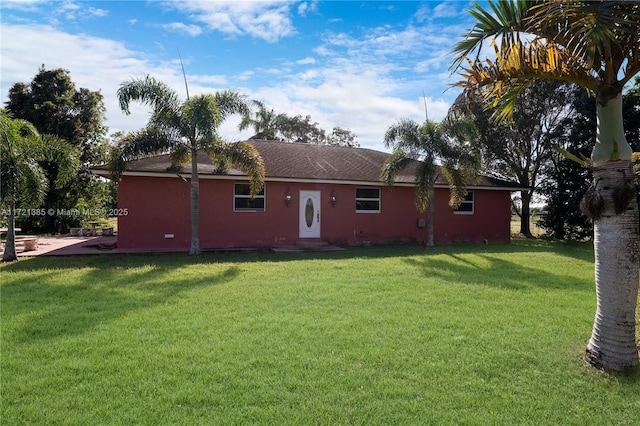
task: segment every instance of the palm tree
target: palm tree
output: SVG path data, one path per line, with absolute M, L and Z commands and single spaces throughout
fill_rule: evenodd
M 427 209 L 427 233 L 426 246 L 434 246 L 433 228 L 435 207 L 434 189 L 439 171 L 442 171 L 451 189 L 450 205 L 455 208 L 463 201 L 467 193 L 467 184 L 475 180 L 479 172 L 479 157 L 468 150 L 459 142 L 467 137 L 469 126 L 463 129 L 462 122 L 455 124 L 446 121 L 440 124 L 428 120 L 421 126 L 413 120 L 405 119 L 387 129 L 384 140 L 385 146 L 394 150 L 384 163 L 381 175 L 382 181 L 389 185 L 393 185 L 396 176 L 411 163 L 418 162 L 415 174 L 416 190 L 415 204 L 419 211 L 423 212 Z M 443 163 L 440 167 L 436 164 L 437 160 Z M 467 135 L 463 135 L 466 129 Z
M 48 188 L 48 179 L 43 169 L 37 161 L 47 161 L 57 164 L 58 174 L 55 182 L 56 186 L 60 187 L 70 182 L 77 172 L 79 165 L 79 154 L 75 148 L 61 139 L 48 135 L 40 136 L 33 125 L 25 120 L 15 119 L 6 110 L 0 110 L 0 193 L 2 197 L 0 204 L 8 209 L 7 219 L 8 223 L 7 237 L 2 261 L 13 261 L 17 259 L 15 243 L 15 211 L 19 202 L 22 209 L 37 206 L 43 202 L 45 194 Z M 47 214 L 49 213 L 37 208 L 38 214 Z
M 255 134 L 249 139 L 276 140 L 281 120 L 284 116 L 284 114 L 278 114 L 272 109 L 267 109 L 261 101 L 254 100 L 252 103 L 256 107 L 254 119 L 249 116 L 245 116 L 242 121 L 239 128 L 241 130 L 245 130 L 251 126 L 254 130 Z
M 456 85 L 468 91 L 479 91 L 488 103 L 499 107 L 498 119 L 507 118 L 519 93 L 537 79 L 547 78 L 576 83 L 595 94 L 597 102 L 597 139 L 591 158 L 594 169 L 594 181 L 583 203 L 594 221 L 594 236 L 597 307 L 592 334 L 586 350 L 589 361 L 593 366 L 611 370 L 624 370 L 639 365 L 638 350 L 635 338 L 635 314 L 638 292 L 638 210 L 635 201 L 631 160 L 632 149 L 625 139 L 622 118 L 622 88 L 640 69 L 640 3 L 624 1 L 589 1 L 567 0 L 541 1 L 489 1 L 490 12 L 475 3 L 470 11 L 477 23 L 455 47 L 456 58 L 451 68 L 464 78 Z M 479 57 L 486 42 L 493 42 L 496 58 L 483 60 Z
M 128 161 L 163 152 L 169 152 L 172 165 L 177 167 L 191 163 L 190 197 L 191 201 L 191 240 L 190 255 L 199 255 L 201 251 L 199 237 L 199 179 L 197 167 L 197 151 L 203 151 L 221 166 L 230 163 L 247 172 L 250 182 L 251 194 L 255 195 L 262 189 L 264 178 L 264 164 L 257 150 L 246 142 L 232 144 L 224 142 L 219 136 L 217 131 L 222 122 L 232 114 L 247 116 L 250 112 L 248 104 L 244 96 L 228 90 L 191 97 L 183 102 L 179 101 L 176 92 L 163 83 L 149 76 L 141 79 L 135 79 L 122 83 L 117 93 L 121 109 L 126 114 L 130 113 L 129 106 L 131 101 L 135 100 L 152 107 L 153 111 L 147 126 L 140 131 L 128 134 L 112 151 L 110 164 L 113 177 L 118 179 L 125 169 Z

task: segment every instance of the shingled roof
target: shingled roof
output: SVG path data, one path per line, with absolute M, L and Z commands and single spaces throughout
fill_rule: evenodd
M 390 154 L 370 149 L 261 140 L 248 140 L 258 150 L 265 164 L 266 180 L 317 181 L 325 181 L 349 183 L 380 184 L 381 167 Z M 190 175 L 190 165 L 179 169 L 172 168 L 168 155 L 161 155 L 130 162 L 124 175 L 155 174 Z M 483 177 L 474 187 L 488 187 L 507 190 L 522 190 L 522 185 L 487 177 Z M 198 153 L 198 171 L 201 177 L 222 175 L 206 154 Z M 417 162 L 404 169 L 395 180 L 397 184 L 413 184 Z M 227 176 L 247 176 L 243 171 L 231 168 L 222 173 Z M 449 186 L 441 173 L 435 186 Z M 106 175 L 106 166 L 93 169 L 99 174 Z

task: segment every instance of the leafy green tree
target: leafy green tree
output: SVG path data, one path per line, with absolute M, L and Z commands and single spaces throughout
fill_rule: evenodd
M 540 224 L 546 231 L 547 235 L 557 239 L 581 240 L 591 236 L 593 232 L 593 226 L 590 222 L 580 211 L 580 203 L 592 179 L 591 170 L 555 151 L 552 157 L 552 165 L 548 170 L 541 191 L 546 200 L 545 214 Z M 568 152 L 578 155 L 587 156 L 592 150 L 596 140 L 595 103 L 595 97 L 588 94 L 583 88 L 576 86 L 574 90 L 574 98 L 572 102 L 573 113 L 563 121 L 563 125 L 567 130 L 567 135 L 559 142 L 559 147 Z
M 40 162 L 40 166 L 45 170 L 49 182 L 48 189 L 43 201 L 45 209 L 63 210 L 75 208 L 78 200 L 85 199 L 95 209 L 100 207 L 101 200 L 94 200 L 94 194 L 100 193 L 104 182 L 91 173 L 90 167 L 104 163 L 109 143 L 105 137 L 107 129 L 104 125 L 105 111 L 102 94 L 83 88 L 77 89 L 67 70 L 61 69 L 46 70 L 43 66 L 29 84 L 17 83 L 11 87 L 6 108 L 18 119 L 26 120 L 33 124 L 40 134 L 53 135 L 66 141 L 80 152 L 80 168 L 75 178 L 62 186 L 55 185 L 59 167 L 55 162 L 47 161 Z M 61 225 L 71 225 L 72 217 L 59 217 L 52 214 L 42 217 L 31 217 L 22 225 L 28 228 L 52 233 L 58 231 Z
M 240 130 L 244 130 L 252 127 L 255 133 L 250 139 L 265 140 L 282 140 L 288 142 L 323 144 L 353 147 L 359 146 L 355 140 L 356 135 L 349 130 L 338 127 L 334 127 L 331 134 L 327 135 L 325 130 L 319 127 L 318 122 L 312 122 L 310 116 L 303 117 L 299 115 L 291 117 L 283 113 L 278 114 L 272 109 L 267 109 L 263 102 L 257 101 L 252 101 L 255 108 L 253 116 L 249 115 L 245 116 L 240 125 Z
M 571 84 L 557 81 L 539 80 L 526 87 L 515 101 L 512 120 L 496 123 L 492 118 L 496 109 L 485 107 L 481 93 L 466 92 L 461 95 L 450 111 L 450 116 L 465 115 L 475 122 L 478 129 L 478 137 L 475 142 L 481 152 L 486 170 L 496 177 L 507 180 L 513 180 L 530 189 L 520 192 L 519 207 L 514 205 L 514 209 L 520 217 L 520 233 L 527 237 L 532 237 L 530 226 L 531 220 L 531 202 L 538 195 L 555 151 L 553 147 L 557 145 L 564 132 L 563 121 L 571 112 L 567 106 L 570 102 L 572 94 Z
M 400 172 L 412 163 L 418 163 L 415 174 L 416 190 L 416 206 L 420 212 L 427 210 L 427 233 L 426 246 L 434 246 L 433 227 L 435 209 L 434 186 L 441 171 L 451 186 L 450 206 L 456 207 L 463 201 L 467 193 L 467 184 L 472 183 L 476 180 L 480 169 L 479 157 L 468 145 L 471 127 L 462 122 L 455 123 L 447 121 L 439 124 L 428 120 L 422 126 L 413 120 L 405 119 L 387 129 L 384 140 L 385 146 L 394 150 L 385 162 L 381 174 L 382 181 L 389 185 L 393 185 L 395 179 Z
M 625 134 L 634 151 L 640 151 L 640 77 L 634 77 L 634 83 L 628 90 L 624 92 L 623 101 L 623 115 Z
M 451 68 L 463 77 L 456 85 L 464 89 L 481 91 L 488 103 L 498 107 L 497 119 L 508 117 L 520 93 L 536 80 L 546 78 L 575 83 L 593 92 L 596 98 L 597 138 L 591 156 L 594 166 L 594 179 L 584 202 L 594 222 L 597 308 L 591 337 L 586 352 L 591 365 L 609 370 L 624 370 L 636 367 L 639 362 L 635 331 L 635 313 L 637 302 L 639 277 L 638 216 L 631 159 L 632 149 L 625 137 L 623 128 L 622 95 L 623 87 L 640 69 L 640 3 L 623 1 L 600 2 L 571 0 L 537 1 L 489 1 L 490 11 L 475 3 L 470 11 L 477 23 L 455 47 L 456 58 Z M 486 42 L 493 42 L 496 58 L 483 60 L 479 57 Z
M 191 203 L 191 240 L 190 255 L 197 255 L 201 254 L 199 235 L 199 177 L 197 167 L 198 152 L 203 151 L 222 167 L 230 162 L 249 174 L 251 194 L 255 195 L 262 189 L 264 178 L 264 163 L 257 150 L 248 143 L 226 143 L 218 136 L 218 129 L 224 120 L 233 114 L 249 115 L 249 107 L 245 97 L 233 91 L 220 91 L 213 94 L 205 94 L 188 98 L 182 103 L 178 98 L 177 93 L 168 86 L 150 76 L 139 79 L 134 79 L 122 83 L 117 93 L 121 109 L 124 113 L 129 114 L 131 101 L 138 101 L 153 108 L 148 125 L 142 130 L 126 135 L 111 152 L 110 167 L 114 176 L 117 180 L 125 170 L 128 162 L 145 156 L 168 152 L 173 166 L 183 166 L 191 163 L 190 199 Z
M 32 124 L 24 120 L 14 119 L 11 114 L 4 110 L 0 110 L 0 172 L 0 192 L 2 196 L 0 204 L 8 210 L 7 220 L 8 228 L 6 243 L 2 261 L 12 261 L 17 259 L 15 244 L 15 214 L 17 206 L 29 211 L 33 210 L 34 215 L 43 216 L 48 214 L 48 210 L 38 208 L 44 197 L 48 186 L 48 181 L 45 170 L 37 162 L 47 160 L 58 164 L 55 185 L 63 186 L 75 177 L 79 164 L 77 150 L 61 139 L 47 135 L 41 136 Z
M 312 143 L 323 144 L 326 138 L 326 134 L 324 130 L 320 128 L 317 122 L 312 122 L 309 115 L 303 118 L 300 114 L 294 117 L 290 117 L 283 113 L 279 118 L 278 123 L 278 134 L 285 142 Z
M 327 136 L 327 144 L 329 145 L 351 147 L 359 147 L 359 144 L 356 140 L 356 135 L 352 131 L 338 127 L 334 127 L 331 134 Z
M 548 236 L 558 239 L 581 240 L 593 236 L 593 223 L 580 211 L 580 204 L 592 180 L 591 168 L 582 165 L 559 153 L 554 153 L 551 166 L 547 172 L 541 191 L 546 200 L 545 214 L 541 223 Z M 566 134 L 559 145 L 563 150 L 579 157 L 588 155 L 593 149 L 596 139 L 596 118 L 593 113 L 596 109 L 596 97 L 579 86 L 574 86 L 572 108 L 573 113 L 566 117 L 563 124 Z M 640 151 L 640 78 L 635 77 L 633 86 L 624 92 L 623 101 L 623 118 L 625 133 L 634 151 Z

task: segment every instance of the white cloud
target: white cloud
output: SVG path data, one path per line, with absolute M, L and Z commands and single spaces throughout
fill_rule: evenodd
M 295 33 L 290 16 L 291 3 L 279 1 L 262 1 L 258 2 L 248 1 L 201 1 L 187 0 L 187 1 L 163 3 L 165 6 L 188 14 L 191 19 L 203 23 L 211 30 L 218 31 L 233 37 L 245 35 L 264 40 L 272 43 Z
M 92 17 L 106 17 L 109 13 L 107 10 L 93 7 L 88 7 L 71 0 L 67 0 L 60 3 L 59 7 L 56 10 L 56 14 L 65 16 L 64 18 L 71 21 L 79 19 L 86 19 Z
M 437 71 L 441 69 L 446 68 L 450 65 L 451 57 L 448 50 L 443 50 L 441 51 L 435 51 L 432 56 L 427 59 L 417 62 L 413 68 L 414 72 L 419 73 L 426 73 L 430 71 Z
M 80 4 L 72 0 L 58 1 L 53 13 L 49 17 L 49 22 L 58 24 L 58 17 L 62 16 L 67 20 L 87 19 L 93 17 L 106 17 L 109 13 L 107 10 Z M 30 12 L 39 12 L 42 6 L 49 6 L 50 0 L 2 0 L 2 9 L 11 10 L 16 10 Z
M 109 12 L 107 10 L 103 9 L 96 8 L 90 7 L 92 8 L 88 8 L 89 13 L 94 16 L 99 17 L 103 17 L 108 16 Z
M 236 80 L 241 81 L 246 81 L 251 79 L 251 77 L 256 73 L 253 71 L 245 71 L 236 76 Z
M 306 57 L 306 58 L 296 61 L 295 63 L 299 65 L 315 64 L 316 62 L 315 58 L 311 57 Z
M 187 80 L 190 81 L 196 82 L 200 84 L 218 86 L 223 86 L 229 83 L 225 76 L 217 75 L 206 75 L 204 76 L 187 76 Z
M 427 2 L 419 7 L 413 17 L 414 21 L 418 23 L 433 22 L 439 19 L 446 18 L 452 18 L 459 17 L 463 19 L 469 16 L 464 7 L 460 7 L 461 2 L 456 2 L 447 1 L 434 5 L 430 2 Z
M 148 120 L 149 108 L 136 104 L 131 107 L 131 116 L 125 116 L 120 110 L 116 95 L 116 91 L 121 83 L 132 78 L 139 78 L 149 73 L 170 86 L 181 96 L 185 96 L 184 80 L 180 67 L 173 62 L 160 62 L 141 52 L 129 50 L 122 43 L 107 39 L 83 35 L 72 35 L 44 25 L 18 25 L 4 24 L 0 29 L 0 35 L 3 41 L 0 52 L 2 59 L 0 78 L 0 88 L 3 96 L 7 96 L 10 87 L 17 82 L 30 83 L 43 64 L 46 69 L 63 68 L 69 70 L 71 78 L 78 88 L 82 87 L 94 91 L 100 91 L 103 96 L 107 113 L 107 122 L 110 132 L 135 130 L 144 126 Z M 188 76 L 190 94 L 195 94 L 212 91 L 211 85 L 218 87 L 226 83 L 224 76 Z M 25 53 L 25 46 L 29 46 L 27 55 Z
M 361 146 L 384 150 L 382 139 L 387 128 L 401 118 L 424 119 L 423 89 L 426 94 L 430 120 L 443 119 L 456 91 L 442 93 L 448 82 L 448 52 L 461 30 L 455 26 L 414 25 L 400 29 L 385 26 L 372 29 L 356 37 L 356 32 L 327 34 L 323 43 L 295 56 L 302 59 L 283 58 L 265 63 L 263 68 L 248 63 L 248 69 L 223 68 L 230 74 L 209 74 L 205 71 L 187 75 L 191 95 L 223 89 L 229 84 L 252 99 L 261 99 L 268 107 L 290 115 L 309 115 L 328 131 L 337 126 L 353 130 Z M 170 86 L 183 98 L 185 94 L 184 82 L 179 62 L 159 60 L 142 51 L 129 49 L 121 42 L 79 34 L 72 35 L 48 26 L 38 26 L 3 24 L 1 28 L 1 77 L 2 92 L 5 96 L 14 82 L 31 82 L 43 62 L 47 69 L 62 67 L 68 69 L 76 86 L 101 91 L 105 99 L 110 130 L 134 130 L 146 125 L 149 108 L 135 104 L 132 109 L 133 114 L 127 117 L 120 112 L 115 93 L 121 81 L 149 73 Z M 224 2 L 176 2 L 167 7 L 179 8 L 195 21 L 203 23 L 209 19 L 230 35 L 259 34 L 267 28 L 273 29 L 273 40 L 292 32 L 288 3 Z M 227 139 L 238 140 L 251 135 L 237 131 L 238 120 L 234 118 L 222 124 L 221 132 Z M 251 16 L 262 16 L 264 21 L 247 23 Z
M 11 9 L 27 11 L 32 11 L 37 9 L 38 5 L 45 3 L 48 0 L 2 0 L 2 9 Z
M 317 12 L 318 9 L 317 0 L 315 0 L 311 2 L 304 2 L 299 4 L 298 9 L 298 15 L 305 17 L 309 12 Z
M 446 18 L 459 16 L 461 12 L 456 6 L 450 3 L 444 2 L 435 6 L 433 12 L 432 19 L 442 18 Z
M 361 63 L 345 58 L 333 58 L 327 67 L 318 67 L 292 74 L 269 87 L 263 87 L 251 94 L 252 97 L 263 100 L 269 108 L 292 115 L 309 115 L 327 131 L 337 126 L 349 129 L 355 133 L 361 146 L 385 151 L 383 140 L 386 129 L 400 119 L 409 118 L 419 121 L 424 120 L 424 104 L 422 98 L 422 90 L 426 84 L 415 83 L 407 83 L 413 91 L 413 96 L 402 97 L 398 94 L 405 89 L 402 83 L 392 79 L 387 75 L 389 68 L 388 64 Z M 438 121 L 446 115 L 450 102 L 444 99 L 440 93 L 427 97 L 429 118 Z
M 193 37 L 200 35 L 202 33 L 202 29 L 196 25 L 189 25 L 179 22 L 173 22 L 175 23 L 164 24 L 160 26 L 167 30 L 186 34 Z
M 67 1 L 60 2 L 60 3 L 57 9 L 58 13 L 62 12 L 62 13 L 80 10 L 81 6 L 74 2 L 69 0 L 65 0 Z

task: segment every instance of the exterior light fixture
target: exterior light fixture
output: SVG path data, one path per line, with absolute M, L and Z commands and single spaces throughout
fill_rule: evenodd
M 336 190 L 332 190 L 332 191 L 330 195 L 330 201 L 333 207 L 334 206 L 337 204 L 337 195 L 335 191 Z
M 290 189 L 287 189 L 286 193 L 285 194 L 285 202 L 287 206 L 287 207 L 291 204 L 292 200 L 292 194 Z

